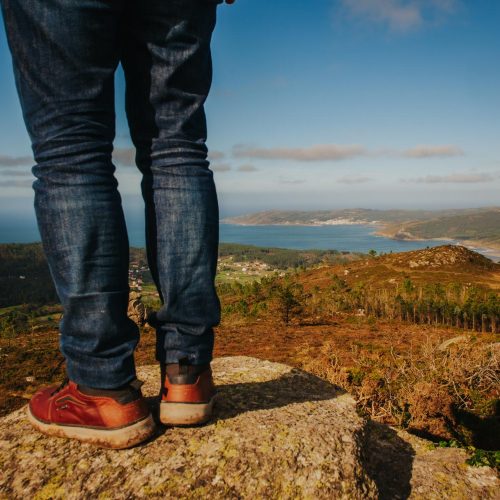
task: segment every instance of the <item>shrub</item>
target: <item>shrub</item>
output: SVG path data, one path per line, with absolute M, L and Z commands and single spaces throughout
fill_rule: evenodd
M 498 449 L 500 435 L 497 411 L 500 394 L 500 344 L 481 336 L 452 344 L 443 349 L 440 342 L 428 340 L 423 344 L 404 353 L 396 353 L 394 349 L 384 352 L 373 353 L 354 347 L 354 367 L 342 366 L 338 361 L 333 343 L 326 343 L 315 356 L 305 356 L 304 368 L 352 392 L 361 407 L 375 420 L 405 427 L 412 431 L 433 439 L 456 439 L 467 445 L 476 445 L 480 443 L 483 448 Z

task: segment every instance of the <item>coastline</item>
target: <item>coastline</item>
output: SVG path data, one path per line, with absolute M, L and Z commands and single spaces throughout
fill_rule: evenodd
M 293 226 L 300 227 L 318 227 L 348 225 L 359 225 L 372 226 L 376 229 L 369 233 L 374 236 L 387 238 L 392 240 L 411 241 L 435 241 L 450 242 L 447 244 L 459 245 L 463 246 L 471 250 L 482 254 L 489 258 L 495 262 L 500 262 L 500 244 L 490 243 L 478 240 L 464 240 L 446 237 L 430 238 L 409 237 L 407 238 L 395 238 L 395 231 L 387 231 L 389 224 L 381 221 L 347 221 L 345 220 L 332 222 L 304 223 L 284 222 L 278 223 L 247 223 L 222 219 L 219 224 L 227 224 L 243 226 L 284 226 L 289 227 Z
M 352 221 L 348 222 L 346 221 L 331 223 L 317 222 L 319 223 L 308 223 L 304 222 L 298 223 L 292 222 L 270 223 L 246 223 L 242 222 L 223 219 L 218 223 L 222 224 L 226 224 L 244 226 L 284 226 L 317 227 L 332 226 L 351 225 L 380 226 L 384 225 L 378 221 Z

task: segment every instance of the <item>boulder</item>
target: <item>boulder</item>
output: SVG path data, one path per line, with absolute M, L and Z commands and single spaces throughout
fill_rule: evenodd
M 0 497 L 13 498 L 140 498 L 144 497 L 181 498 L 334 498 L 364 499 L 378 498 L 377 486 L 363 466 L 363 452 L 366 436 L 366 421 L 357 413 L 354 398 L 334 386 L 308 373 L 288 366 L 247 357 L 229 357 L 214 359 L 213 368 L 219 395 L 213 420 L 205 426 L 188 428 L 159 428 L 157 435 L 147 443 L 128 450 L 105 450 L 75 441 L 45 437 L 30 428 L 23 408 L 0 420 Z M 144 392 L 150 399 L 151 407 L 155 408 L 159 379 L 159 369 L 155 365 L 138 369 L 139 378 L 145 381 Z

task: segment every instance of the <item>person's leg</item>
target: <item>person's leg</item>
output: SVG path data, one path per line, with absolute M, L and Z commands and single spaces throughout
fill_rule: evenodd
M 207 160 L 205 112 L 203 107 L 210 88 L 212 75 L 210 41 L 216 18 L 216 5 L 220 0 L 193 0 L 173 1 L 154 0 L 147 2 L 130 2 L 123 38 L 122 62 L 126 77 L 126 104 L 132 139 L 137 149 L 137 165 L 143 174 L 142 189 L 146 210 L 146 238 L 149 264 L 163 303 L 155 318 L 157 333 L 157 358 L 161 365 L 161 393 L 160 420 L 167 424 L 198 424 L 206 421 L 211 414 L 215 393 L 210 366 L 214 340 L 214 328 L 220 321 L 220 304 L 215 287 L 219 230 L 219 209 L 214 179 Z
M 214 338 L 213 327 L 220 322 L 220 304 L 215 287 L 219 230 L 219 213 L 216 189 L 207 158 L 205 113 L 203 107 L 210 88 L 212 75 L 210 42 L 215 23 L 217 1 L 200 0 L 167 1 L 154 0 L 147 2 L 129 2 L 128 22 L 124 31 L 122 61 L 126 78 L 126 104 L 132 139 L 137 149 L 137 164 L 143 174 L 142 190 L 146 208 L 147 245 L 149 264 L 163 302 L 157 314 L 157 360 L 163 364 L 176 364 L 181 360 L 191 365 L 205 365 L 211 362 Z
M 126 448 L 145 440 L 155 432 L 155 425 L 135 376 L 133 351 L 138 339 L 138 328 L 127 316 L 128 288 L 128 239 L 111 156 L 114 133 L 114 73 L 119 57 L 120 2 L 92 0 L 34 0 L 30 2 L 19 0 L 1 0 L 18 91 L 35 158 L 35 210 L 44 248 L 57 291 L 65 311 L 61 325 L 61 348 L 67 362 L 68 380 L 59 386 L 39 390 L 30 401 L 27 411 L 29 420 L 35 428 L 46 434 L 77 439 L 105 447 Z
M 119 31 L 121 2 L 91 0 L 35 0 L 28 2 L 20 0 L 2 0 L 3 13 L 13 60 L 15 76 L 27 128 L 30 135 L 36 164 L 33 168 L 36 214 L 44 248 L 57 291 L 64 309 L 61 325 L 61 349 L 66 359 L 68 376 L 74 382 L 95 388 L 112 389 L 135 379 L 133 352 L 138 340 L 138 328 L 127 316 L 128 289 L 128 239 L 111 156 L 114 133 L 114 74 L 119 58 Z

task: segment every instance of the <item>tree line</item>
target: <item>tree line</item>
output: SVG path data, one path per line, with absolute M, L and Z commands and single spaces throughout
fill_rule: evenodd
M 361 281 L 351 286 L 343 279 L 336 274 L 332 275 L 330 282 L 326 287 L 314 287 L 306 292 L 296 273 L 289 273 L 284 277 L 275 274 L 249 284 L 237 283 L 225 283 L 218 286 L 225 313 L 256 317 L 262 314 L 276 314 L 284 324 L 288 324 L 294 319 L 310 317 L 328 323 L 336 314 L 347 313 L 376 318 L 394 319 L 420 324 L 446 325 L 473 331 L 497 333 L 499 329 L 500 307 L 500 298 L 496 292 L 482 288 L 474 284 L 452 283 L 447 284 L 433 283 L 418 285 L 408 278 L 390 288 L 371 285 Z

